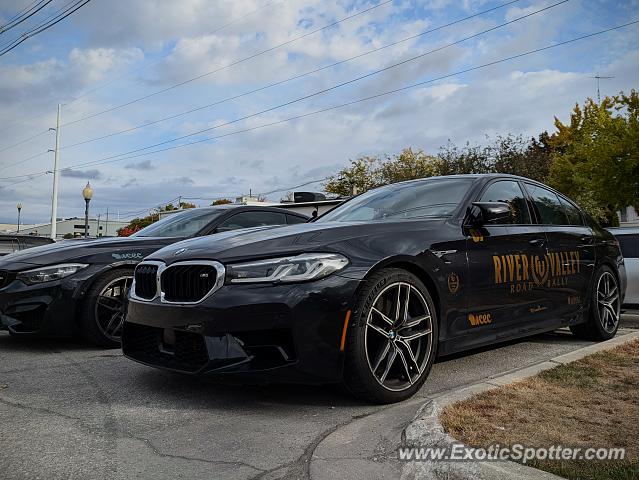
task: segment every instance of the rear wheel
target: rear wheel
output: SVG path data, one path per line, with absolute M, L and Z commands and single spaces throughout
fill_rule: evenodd
M 433 301 L 427 289 L 415 275 L 403 270 L 390 268 L 381 270 L 368 278 L 361 292 L 354 313 L 353 322 L 348 339 L 345 362 L 344 385 L 353 395 L 364 400 L 379 403 L 390 403 L 404 400 L 419 390 L 429 374 L 435 356 L 437 344 L 437 320 Z
M 122 327 L 126 313 L 128 292 L 133 279 L 133 269 L 116 269 L 103 274 L 90 288 L 82 305 L 81 312 L 82 331 L 84 338 L 97 345 L 108 348 L 115 348 L 120 347 Z
M 621 299 L 617 278 L 612 269 L 604 265 L 597 270 L 594 280 L 588 319 L 587 323 L 572 326 L 570 327 L 573 334 L 580 338 L 599 341 L 607 340 L 614 337 L 619 326 Z

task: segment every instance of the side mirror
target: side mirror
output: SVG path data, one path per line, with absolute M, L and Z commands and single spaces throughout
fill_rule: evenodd
M 476 225 L 499 223 L 506 221 L 510 218 L 512 213 L 509 204 L 502 202 L 473 202 L 471 207 L 469 207 L 468 216 L 471 224 Z

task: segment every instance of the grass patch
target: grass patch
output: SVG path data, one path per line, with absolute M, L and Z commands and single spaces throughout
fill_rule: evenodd
M 483 447 L 496 443 L 503 445 L 521 444 L 534 447 L 549 447 L 553 445 L 587 448 L 618 447 L 626 449 L 626 460 L 599 461 L 595 460 L 535 461 L 527 464 L 570 479 L 580 480 L 625 479 L 639 479 L 639 341 L 633 341 L 612 350 L 591 355 L 575 362 L 545 371 L 527 380 L 474 396 L 464 401 L 451 405 L 442 411 L 440 420 L 449 434 L 470 446 Z

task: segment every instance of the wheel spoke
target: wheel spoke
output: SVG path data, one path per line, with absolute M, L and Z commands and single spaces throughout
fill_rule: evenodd
M 111 317 L 109 322 L 106 328 L 105 329 L 105 333 L 109 334 L 114 330 L 112 330 L 114 326 L 118 327 L 117 326 L 122 315 L 118 312 Z
M 383 384 L 394 362 L 397 355 L 397 350 L 398 349 L 394 348 L 393 349 L 390 353 L 387 358 L 388 358 L 385 369 L 381 377 L 380 378 L 380 382 Z
M 382 335 L 383 336 L 387 339 L 388 339 L 388 332 L 385 331 L 380 327 L 371 323 L 366 324 L 375 331 Z
M 408 320 L 408 311 L 410 299 L 411 288 L 408 284 L 406 287 L 406 295 L 401 323 L 398 325 L 402 326 L 405 325 Z
M 372 312 L 374 312 L 378 314 L 389 326 L 393 326 L 393 321 L 381 311 L 374 307 L 372 307 Z
M 119 311 L 122 305 L 120 300 L 116 297 L 106 296 L 103 295 L 98 297 L 97 301 L 98 305 L 113 311 Z
M 617 320 L 617 313 L 615 309 L 609 304 L 604 304 L 605 311 L 609 313 L 609 316 L 611 316 L 611 322 L 614 326 Z
M 391 343 L 392 342 L 388 341 L 383 349 L 381 350 L 373 367 L 373 373 L 376 372 L 384 358 L 386 357 L 391 347 Z
M 406 359 L 402 351 L 398 347 L 397 352 L 401 360 L 405 370 L 407 377 L 408 380 L 411 386 L 413 383 L 413 381 L 411 376 L 410 373 Z
M 399 336 L 400 339 L 405 341 L 408 342 L 432 333 L 432 329 L 427 329 L 427 330 L 415 332 L 407 335 L 403 335 Z
M 411 319 L 410 320 L 410 321 L 402 325 L 402 329 L 406 329 L 414 327 L 418 325 L 423 321 L 431 319 L 430 315 L 423 315 L 421 316 L 415 317 Z
M 398 342 L 401 345 L 405 348 L 408 354 L 408 358 L 411 362 L 412 366 L 416 371 L 419 375 L 421 369 L 420 368 L 414 355 L 409 343 L 403 339 L 399 339 Z
M 394 325 L 395 325 L 399 324 L 400 320 L 401 297 L 401 289 L 402 285 L 401 282 L 398 286 L 397 291 L 396 305 L 395 314 Z

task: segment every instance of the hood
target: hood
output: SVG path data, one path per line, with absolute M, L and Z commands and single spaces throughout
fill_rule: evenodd
M 15 270 L 31 266 L 50 265 L 60 263 L 75 262 L 92 264 L 97 263 L 115 263 L 121 261 L 132 261 L 139 262 L 146 256 L 156 250 L 168 244 L 180 240 L 173 238 L 127 237 L 111 237 L 98 239 L 64 240 L 59 242 L 31 248 L 8 255 L 0 258 L 0 269 Z
M 256 258 L 263 258 L 311 251 L 339 251 L 339 244 L 353 240 L 384 236 L 389 234 L 398 235 L 410 230 L 418 230 L 422 232 L 429 229 L 436 229 L 446 219 L 430 219 L 417 221 L 382 221 L 374 223 L 358 222 L 316 222 L 276 227 L 260 227 L 221 233 L 211 236 L 184 240 L 161 249 L 149 256 L 148 260 L 160 260 L 168 264 L 178 261 L 196 259 L 209 259 L 228 262 Z

